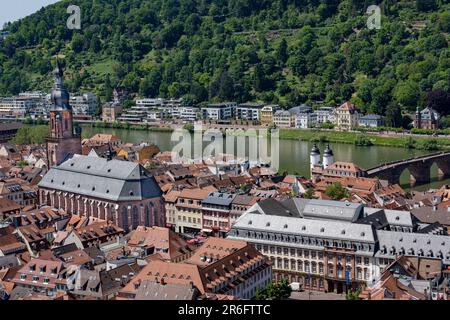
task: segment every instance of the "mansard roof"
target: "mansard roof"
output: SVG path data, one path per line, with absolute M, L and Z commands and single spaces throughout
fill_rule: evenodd
M 354 241 L 370 243 L 375 243 L 375 237 L 371 226 L 364 224 L 358 224 L 347 222 L 326 220 L 308 219 L 296 217 L 278 216 L 270 216 L 252 212 L 248 212 L 240 217 L 236 222 L 233 229 L 250 229 L 256 231 L 260 231 L 280 233 L 319 238 Z

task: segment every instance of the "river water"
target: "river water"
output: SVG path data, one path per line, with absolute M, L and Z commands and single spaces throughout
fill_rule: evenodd
M 413 157 L 425 154 L 430 152 L 422 150 L 380 146 L 373 146 L 367 147 L 350 144 L 340 143 L 329 143 L 334 153 L 334 160 L 352 162 L 363 168 L 370 168 L 386 162 L 394 161 Z M 309 156 L 313 143 L 305 141 L 289 140 L 281 140 L 279 144 L 279 150 L 280 172 L 286 171 L 290 173 L 310 177 L 309 162 L 310 164 Z M 96 128 L 89 125 L 83 125 L 83 138 L 88 138 L 97 133 L 103 133 L 114 134 L 121 138 L 123 142 L 128 142 L 135 143 L 146 142 L 157 145 L 163 151 L 170 151 L 178 143 L 171 141 L 172 132 L 161 132 L 104 128 Z M 435 164 L 431 170 L 432 182 L 429 184 L 413 187 L 414 190 L 426 190 L 429 188 L 437 188 L 445 184 L 450 184 L 450 179 L 438 181 L 437 168 Z M 401 176 L 401 184 L 406 189 L 410 190 L 409 179 L 409 173 L 406 169 Z M 322 153 L 327 144 L 320 143 L 318 146 Z

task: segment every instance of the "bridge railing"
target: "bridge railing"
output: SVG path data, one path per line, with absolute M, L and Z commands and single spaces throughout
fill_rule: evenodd
M 416 160 L 427 159 L 435 157 L 445 155 L 449 155 L 450 157 L 450 151 L 443 151 L 437 153 L 419 156 L 417 156 L 412 158 L 395 161 L 384 163 L 366 170 L 367 174 L 370 171 L 375 171 L 380 169 L 386 167 L 397 164 L 405 163 L 406 164 L 411 161 Z

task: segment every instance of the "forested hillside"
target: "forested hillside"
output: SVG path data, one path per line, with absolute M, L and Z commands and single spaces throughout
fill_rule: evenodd
M 398 113 L 398 108 L 412 111 L 425 104 L 427 94 L 434 90 L 439 94 L 449 91 L 450 83 L 450 5 L 448 0 L 384 1 L 342 0 L 80 0 L 70 0 L 57 3 L 5 28 L 11 33 L 0 45 L 0 95 L 16 94 L 20 91 L 32 89 L 48 90 L 52 83 L 51 72 L 55 54 L 59 53 L 67 69 L 67 83 L 71 91 L 94 90 L 102 95 L 102 102 L 110 98 L 111 88 L 117 85 L 125 86 L 137 95 L 151 97 L 182 97 L 193 102 L 230 100 L 243 101 L 261 100 L 287 106 L 302 103 L 335 105 L 351 98 L 363 111 L 380 113 Z M 69 4 L 76 4 L 82 8 L 82 30 L 69 30 L 66 26 L 67 14 L 66 9 Z M 369 30 L 366 25 L 368 16 L 365 12 L 368 6 L 375 3 L 379 4 L 383 12 L 381 30 Z

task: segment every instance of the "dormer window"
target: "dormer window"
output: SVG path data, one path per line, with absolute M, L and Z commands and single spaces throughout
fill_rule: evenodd
M 270 222 L 267 222 L 266 225 L 266 227 L 269 227 L 270 226 Z
M 288 225 L 286 223 L 284 226 L 284 229 L 287 229 L 288 227 Z

